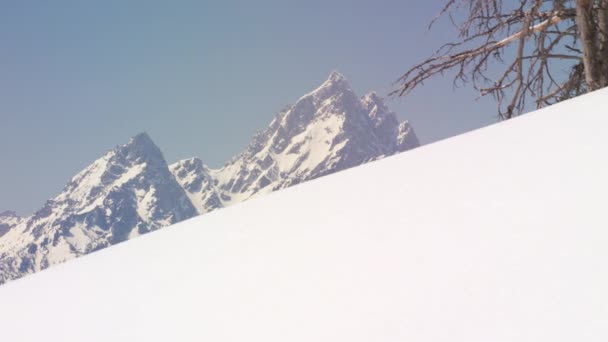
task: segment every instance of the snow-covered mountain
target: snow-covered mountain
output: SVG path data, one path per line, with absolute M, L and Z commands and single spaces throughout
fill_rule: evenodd
M 220 169 L 210 169 L 197 158 L 181 161 L 170 166 L 172 171 L 200 213 L 243 201 L 254 195 L 273 191 L 413 148 L 419 145 L 416 135 L 407 122 L 399 122 L 395 113 L 390 111 L 381 98 L 372 92 L 359 99 L 342 74 L 334 72 L 320 87 L 299 99 L 296 103 L 278 114 L 266 129 L 256 135 L 245 151 L 231 160 Z
M 223 210 L 179 223 L 172 227 L 86 257 L 0 288 L 0 337 L 7 342 L 164 342 L 168 341 L 337 342 L 604 342 L 608 341 L 608 228 L 605 195 L 608 191 L 607 117 L 608 88 L 520 117 L 389 158 L 315 180 Z
M 41 270 L 53 265 L 186 219 L 196 215 L 196 211 L 183 190 L 170 172 L 161 152 L 146 134 L 140 134 L 130 140 L 128 144 L 115 148 L 74 177 L 57 197 L 48 201 L 43 208 L 14 227 L 0 239 L 0 283 L 23 275 Z
M 0 283 L 23 276 L 65 261 L 210 211 L 246 200 L 257 194 L 267 193 L 418 146 L 417 137 L 407 122 L 400 122 L 375 93 L 370 93 L 361 98 L 355 94 L 343 76 L 333 72 L 319 88 L 299 99 L 294 105 L 279 113 L 266 129 L 256 135 L 246 149 L 219 169 L 210 169 L 198 158 L 187 159 L 168 166 L 160 150 L 145 133 L 133 137 L 128 143 L 109 152 L 73 178 L 59 195 L 30 217 L 22 219 L 8 214 L 0 218 Z
M 22 218 L 18 216 L 15 212 L 11 211 L 6 211 L 1 213 L 0 214 L 0 237 L 7 233 L 7 232 L 18 224 L 22 221 Z

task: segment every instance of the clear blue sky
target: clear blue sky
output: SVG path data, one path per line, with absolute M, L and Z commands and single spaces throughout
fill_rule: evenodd
M 444 0 L 292 1 L 134 1 L 115 0 L 97 1 L 24 1 L 3 2 L 0 16 L 0 210 L 13 209 L 25 215 L 42 206 L 45 200 L 56 195 L 74 174 L 107 151 L 140 131 L 147 131 L 163 151 L 169 163 L 196 155 L 212 166 L 218 166 L 243 148 L 256 130 L 264 128 L 278 111 L 321 83 L 333 69 L 343 73 L 358 93 L 373 90 L 386 95 L 395 80 L 406 67 L 421 60 L 454 34 L 448 23 L 441 23 L 428 33 L 427 25 L 443 4 Z M 407 98 L 394 99 L 388 104 L 404 119 L 410 119 L 422 143 L 428 143 L 495 122 L 495 106 L 488 98 L 476 102 L 477 93 L 467 88 L 453 90 L 451 79 L 434 80 Z

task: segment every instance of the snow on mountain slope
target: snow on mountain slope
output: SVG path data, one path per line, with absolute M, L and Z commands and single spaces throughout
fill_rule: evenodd
M 161 152 L 145 133 L 132 138 L 129 143 L 109 152 L 73 178 L 59 195 L 46 203 L 43 208 L 14 227 L 0 239 L 0 283 L 44 269 L 50 266 L 180 221 L 195 216 L 196 211 L 183 190 L 171 174 Z
M 22 221 L 22 218 L 18 216 L 15 212 L 11 211 L 6 211 L 1 213 L 0 214 L 0 237 L 7 233 L 7 232 L 18 224 Z
M 39 211 L 19 224 L 4 224 L 0 216 L 0 236 L 7 234 L 0 242 L 0 283 L 28 274 L 191 217 L 248 199 L 253 195 L 282 188 L 418 146 L 417 138 L 407 122 L 399 123 L 395 114 L 388 109 L 377 95 L 372 92 L 359 100 L 342 75 L 334 72 L 321 87 L 299 100 L 294 106 L 281 113 L 265 131 L 256 136 L 245 152 L 234 158 L 220 170 L 209 169 L 197 158 L 185 160 L 168 167 L 160 151 L 146 134 L 138 135 L 125 145 L 99 159 L 73 179 L 59 196 L 51 200 Z
M 607 117 L 608 89 L 583 96 L 522 117 L 281 191 L 205 215 L 0 287 L 2 334 L 4 340 L 25 342 L 46 340 L 77 341 L 265 341 L 348 341 L 353 342 L 386 341 L 449 342 L 496 341 L 605 342 L 608 338 L 608 276 L 604 269 L 608 261 L 608 224 L 604 196 L 608 192 Z
M 386 156 L 417 147 L 419 143 L 413 130 L 407 122 L 399 122 L 396 116 L 374 92 L 360 98 L 354 93 L 344 76 L 334 71 L 319 88 L 301 98 L 292 106 L 281 112 L 270 124 L 268 128 L 256 135 L 245 151 L 234 158 L 219 170 L 209 169 L 198 159 L 190 159 L 171 165 L 171 170 L 201 213 L 245 200 L 256 194 L 266 193 L 365 163 Z
M 220 193 L 216 187 L 216 181 L 212 174 L 212 170 L 205 166 L 200 158 L 193 158 L 184 160 L 170 166 L 171 171 L 177 180 L 186 192 L 191 201 L 200 214 L 205 213 L 223 207 L 223 202 L 220 197 Z

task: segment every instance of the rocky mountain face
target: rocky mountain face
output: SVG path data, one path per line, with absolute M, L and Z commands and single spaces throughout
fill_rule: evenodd
M 160 150 L 145 133 L 135 136 L 125 145 L 117 147 L 96 161 L 73 178 L 58 196 L 48 201 L 44 207 L 29 217 L 23 219 L 12 213 L 0 213 L 0 283 L 42 270 L 50 266 L 106 247 L 207 212 L 246 200 L 256 195 L 270 192 L 416 147 L 418 143 L 415 133 L 407 122 L 399 122 L 396 116 L 374 92 L 360 98 L 352 90 L 343 76 L 333 72 L 327 81 L 314 91 L 302 97 L 292 106 L 279 113 L 266 129 L 256 134 L 246 149 L 219 169 L 210 169 L 198 158 L 187 159 L 168 166 Z
M 162 154 L 146 134 L 140 134 L 130 140 L 128 144 L 118 147 L 105 155 L 74 177 L 58 196 L 48 201 L 44 207 L 12 228 L 0 240 L 0 283 L 12 279 L 47 268 L 51 265 L 62 262 L 186 219 L 196 215 L 196 211 L 186 194 L 170 172 Z
M 18 216 L 15 212 L 11 211 L 7 211 L 0 213 L 0 237 L 1 237 L 18 224 L 22 221 L 22 218 Z
M 407 122 L 399 122 L 395 113 L 390 111 L 381 98 L 371 92 L 360 99 L 353 91 L 344 77 L 338 73 L 333 73 L 320 87 L 299 99 L 294 105 L 279 113 L 266 129 L 255 136 L 247 148 L 220 169 L 211 169 L 203 164 L 200 159 L 189 159 L 171 165 L 171 170 L 200 213 L 243 201 L 257 194 L 270 192 L 393 154 L 419 146 L 416 135 Z

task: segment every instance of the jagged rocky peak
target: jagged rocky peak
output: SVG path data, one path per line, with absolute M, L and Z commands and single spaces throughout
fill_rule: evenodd
M 360 102 L 357 96 L 351 88 L 346 78 L 338 72 L 334 71 L 319 87 L 302 97 L 293 105 L 280 113 L 264 132 L 254 138 L 251 145 L 254 151 L 261 151 L 265 145 L 271 145 L 274 152 L 281 153 L 291 139 L 313 126 L 323 121 L 331 121 L 336 122 L 348 120 L 358 120 L 362 110 Z
M 93 163 L 72 179 L 60 194 L 46 203 L 44 207 L 6 234 L 0 241 L 0 282 L 38 271 L 62 262 L 184 220 L 196 216 L 197 212 L 185 192 L 172 175 L 159 148 L 155 145 L 147 134 L 143 133 L 132 138 L 128 143 L 115 148 Z
M 93 163 L 73 178 L 60 195 L 50 203 L 68 202 L 70 210 L 85 208 L 87 210 L 117 205 L 124 209 L 127 202 L 133 208 L 138 208 L 137 215 L 147 223 L 163 215 L 168 222 L 176 222 L 181 219 L 191 216 L 189 202 L 185 197 L 183 191 L 172 175 L 162 153 L 147 133 L 140 133 L 129 140 L 126 144 L 118 146 Z M 172 213 L 172 209 L 177 209 L 177 213 Z
M 378 117 L 390 116 L 394 116 L 394 112 L 390 111 L 385 103 L 383 98 L 378 95 L 375 91 L 373 91 L 368 93 L 362 97 L 362 101 L 364 105 L 368 111 L 371 118 Z
M 210 180 L 209 169 L 202 161 L 200 158 L 192 158 L 183 160 L 171 165 L 170 170 L 185 190 L 190 191 L 200 191 L 203 185 L 203 183 Z
M 216 188 L 218 181 L 211 174 L 213 171 L 203 164 L 202 160 L 197 157 L 183 160 L 171 165 L 170 169 L 177 181 L 182 187 L 197 210 L 199 215 L 224 206 L 220 193 Z
M 140 133 L 130 139 L 126 144 L 118 146 L 104 156 L 99 160 L 103 160 L 107 162 L 107 173 L 117 173 L 118 169 L 116 168 L 112 169 L 112 166 L 118 165 L 130 167 L 128 166 L 142 165 L 142 167 L 163 169 L 168 166 L 160 149 L 152 140 L 146 132 Z
M 419 146 L 419 142 L 415 133 L 407 120 L 400 123 L 395 112 L 391 111 L 386 104 L 383 98 L 379 96 L 376 92 L 371 92 L 362 97 L 362 102 L 366 109 L 369 117 L 373 124 L 376 135 L 382 140 L 384 144 L 394 144 L 394 149 L 398 151 L 404 151 Z
M 399 124 L 397 132 L 397 149 L 403 151 L 418 147 L 420 145 L 419 141 L 415 132 L 411 126 L 408 121 L 404 121 Z
M 387 126 L 396 127 L 400 124 L 399 123 L 396 113 L 392 112 L 386 105 L 383 99 L 374 92 L 371 92 L 362 97 L 361 101 L 366 110 L 368 116 L 372 121 L 375 127 Z
M 333 70 L 335 71 L 332 71 L 328 78 L 329 79 L 325 82 L 345 82 L 346 80 L 346 79 L 343 74 L 340 73 L 340 72 Z
M 172 175 L 161 151 L 147 133 L 141 133 L 130 139 L 128 143 L 117 147 L 105 155 L 80 174 L 85 177 L 77 178 L 71 182 L 75 187 L 65 194 L 71 198 L 73 194 L 86 195 L 86 205 L 90 206 L 92 200 L 97 205 L 99 201 L 110 202 L 114 205 L 120 204 L 123 209 L 125 202 L 121 197 L 126 196 L 133 208 L 137 208 L 136 213 L 142 221 L 157 229 L 157 221 L 162 218 L 168 223 L 174 223 L 182 219 L 191 217 L 193 213 L 192 208 L 183 191 Z
M 182 160 L 172 165 L 171 164 L 171 169 L 181 178 L 182 178 L 191 172 L 207 172 L 208 168 L 202 161 L 199 157 L 196 157 L 188 159 Z
M 372 92 L 361 98 L 356 95 L 343 75 L 333 71 L 322 84 L 279 113 L 266 129 L 257 133 L 243 153 L 239 154 L 218 170 L 206 169 L 195 159 L 178 162 L 170 168 L 201 213 L 211 208 L 233 204 L 247 199 L 254 195 L 269 192 L 351 167 L 417 146 L 418 142 L 407 122 L 400 123 L 395 113 L 388 109 L 381 97 Z M 213 198 L 213 206 L 209 205 L 208 198 Z
M 316 106 L 325 104 L 329 104 L 330 100 L 334 102 L 338 101 L 341 102 L 355 102 L 357 98 L 348 81 L 343 75 L 338 72 L 334 71 L 322 85 L 298 101 L 299 102 L 310 96 Z
M 104 195 L 103 189 L 109 190 L 109 186 L 113 184 L 117 185 L 121 185 L 145 171 L 150 172 L 156 170 L 156 173 L 162 173 L 167 166 L 161 151 L 154 143 L 147 133 L 140 133 L 130 139 L 128 143 L 116 147 L 94 162 L 89 166 L 72 178 L 58 199 L 63 200 L 69 198 L 78 202 L 90 200 L 100 195 Z
M 345 77 L 334 71 L 321 85 L 278 114 L 267 128 L 256 134 L 247 148 L 219 169 L 210 169 L 198 158 L 185 159 L 168 167 L 161 151 L 146 132 L 136 135 L 125 144 L 114 148 L 75 176 L 57 197 L 50 200 L 32 216 L 22 219 L 10 213 L 0 216 L 0 223 L 6 232 L 0 239 L 0 283 L 26 275 L 65 261 L 209 211 L 244 201 L 256 195 L 280 189 L 418 146 L 416 137 L 408 122 L 401 122 L 378 95 L 373 92 L 361 97 L 354 93 Z
M 324 89 L 331 89 L 335 90 L 339 89 L 346 90 L 350 89 L 350 86 L 345 76 L 340 73 L 336 71 L 333 71 L 329 76 L 327 79 L 317 90 Z
M 163 154 L 156 144 L 155 144 L 147 133 L 143 132 L 131 138 L 128 143 L 117 148 L 116 152 L 124 155 L 129 158 L 133 158 L 138 161 L 143 161 L 147 162 L 152 161 L 157 162 L 164 161 Z
M 12 211 L 5 211 L 0 213 L 0 237 L 7 233 L 10 229 L 14 228 L 17 225 L 23 220 L 16 212 Z

